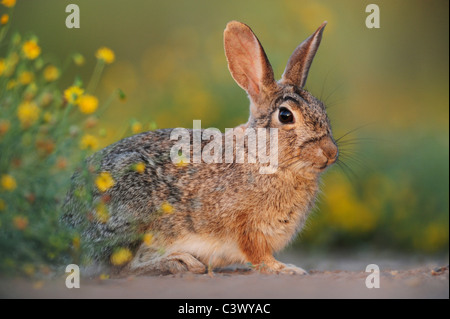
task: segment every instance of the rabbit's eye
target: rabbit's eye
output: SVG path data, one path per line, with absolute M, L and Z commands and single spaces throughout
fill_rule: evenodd
M 279 110 L 279 121 L 284 124 L 289 124 L 294 122 L 294 117 L 291 111 L 284 107 L 281 107 Z

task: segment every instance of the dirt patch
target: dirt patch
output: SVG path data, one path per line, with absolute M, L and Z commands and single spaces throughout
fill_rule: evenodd
M 65 285 L 65 277 L 48 281 L 30 281 L 23 279 L 2 279 L 0 286 L 0 297 L 5 298 L 189 298 L 267 298 L 271 299 L 286 298 L 449 298 L 449 275 L 448 266 L 442 267 L 423 267 L 407 270 L 386 269 L 380 272 L 380 288 L 368 289 L 365 284 L 368 273 L 361 271 L 352 271 L 334 270 L 330 271 L 310 270 L 310 275 L 305 276 L 287 275 L 268 275 L 241 269 L 225 270 L 211 274 L 198 275 L 188 274 L 151 277 L 147 276 L 102 280 L 98 278 L 81 280 L 81 287 L 77 289 L 67 289 Z

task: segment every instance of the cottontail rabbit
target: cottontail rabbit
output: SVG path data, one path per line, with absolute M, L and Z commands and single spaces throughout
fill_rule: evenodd
M 236 83 L 247 92 L 250 100 L 250 118 L 239 128 L 278 128 L 278 168 L 270 174 L 261 174 L 259 163 L 173 163 L 169 153 L 176 141 L 170 139 L 172 129 L 164 129 L 139 134 L 122 140 L 94 154 L 86 160 L 94 175 L 106 172 L 112 177 L 108 187 L 92 187 L 91 202 L 81 200 L 79 193 L 88 189 L 80 171 L 73 176 L 73 186 L 66 199 L 63 220 L 77 230 L 86 249 L 95 260 L 108 262 L 115 247 L 128 247 L 134 257 L 124 256 L 126 264 L 120 267 L 120 272 L 136 274 L 191 272 L 202 273 L 209 267 L 220 267 L 238 263 L 249 263 L 262 271 L 278 273 L 306 273 L 300 268 L 282 263 L 273 258 L 273 253 L 282 249 L 303 226 L 317 195 L 319 177 L 324 170 L 336 161 L 338 153 L 324 105 L 319 100 L 303 89 L 311 63 L 319 46 L 326 22 L 322 24 L 313 34 L 297 47 L 289 60 L 281 80 L 275 81 L 273 71 L 260 42 L 248 26 L 234 20 L 228 23 L 224 33 L 224 46 L 230 72 Z M 107 218 L 98 218 L 98 210 L 106 211 Z M 139 170 L 133 169 L 137 164 L 141 165 Z

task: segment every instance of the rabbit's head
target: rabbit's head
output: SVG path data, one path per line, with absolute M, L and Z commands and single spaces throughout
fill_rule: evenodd
M 247 92 L 250 99 L 250 118 L 244 127 L 265 128 L 278 128 L 279 168 L 288 167 L 312 173 L 320 173 L 337 160 L 338 154 L 338 149 L 332 135 L 330 123 L 324 106 L 322 102 L 303 89 L 305 84 L 310 66 L 320 43 L 323 31 L 326 23 L 322 24 L 315 32 L 297 47 L 289 59 L 281 80 L 275 81 L 272 68 L 258 39 L 248 26 L 235 20 L 228 23 L 224 33 L 224 46 L 230 72 L 237 84 Z

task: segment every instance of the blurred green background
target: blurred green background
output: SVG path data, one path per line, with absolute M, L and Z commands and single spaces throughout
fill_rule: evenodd
M 155 121 L 159 127 L 191 127 L 193 119 L 202 119 L 202 127 L 233 127 L 245 122 L 248 116 L 248 101 L 246 95 L 234 82 L 228 72 L 222 44 L 222 33 L 227 21 L 238 20 L 249 24 L 260 39 L 273 66 L 276 76 L 280 76 L 293 49 L 324 21 L 328 21 L 321 47 L 311 69 L 306 89 L 326 102 L 336 138 L 356 129 L 343 139 L 342 158 L 351 170 L 333 167 L 324 177 L 318 208 L 309 220 L 306 230 L 297 239 L 294 247 L 326 251 L 338 248 L 367 248 L 418 253 L 448 253 L 449 213 L 449 113 L 448 76 L 449 38 L 448 1 L 377 1 L 381 14 L 381 29 L 365 28 L 366 5 L 374 1 L 345 0 L 221 1 L 80 0 L 76 1 L 51 0 L 25 1 L 18 0 L 10 28 L 25 34 L 37 34 L 43 55 L 64 65 L 64 59 L 75 51 L 86 55 L 86 65 L 81 69 L 69 68 L 60 84 L 62 89 L 72 84 L 74 75 L 90 78 L 96 60 L 92 53 L 100 46 L 107 46 L 114 50 L 117 60 L 106 69 L 98 93 L 100 101 L 104 101 L 114 89 L 120 88 L 127 94 L 126 102 L 115 101 L 101 119 L 108 136 L 102 140 L 102 147 L 119 139 L 133 117 L 144 123 Z M 72 2 L 79 5 L 81 14 L 81 29 L 67 29 L 65 7 Z

